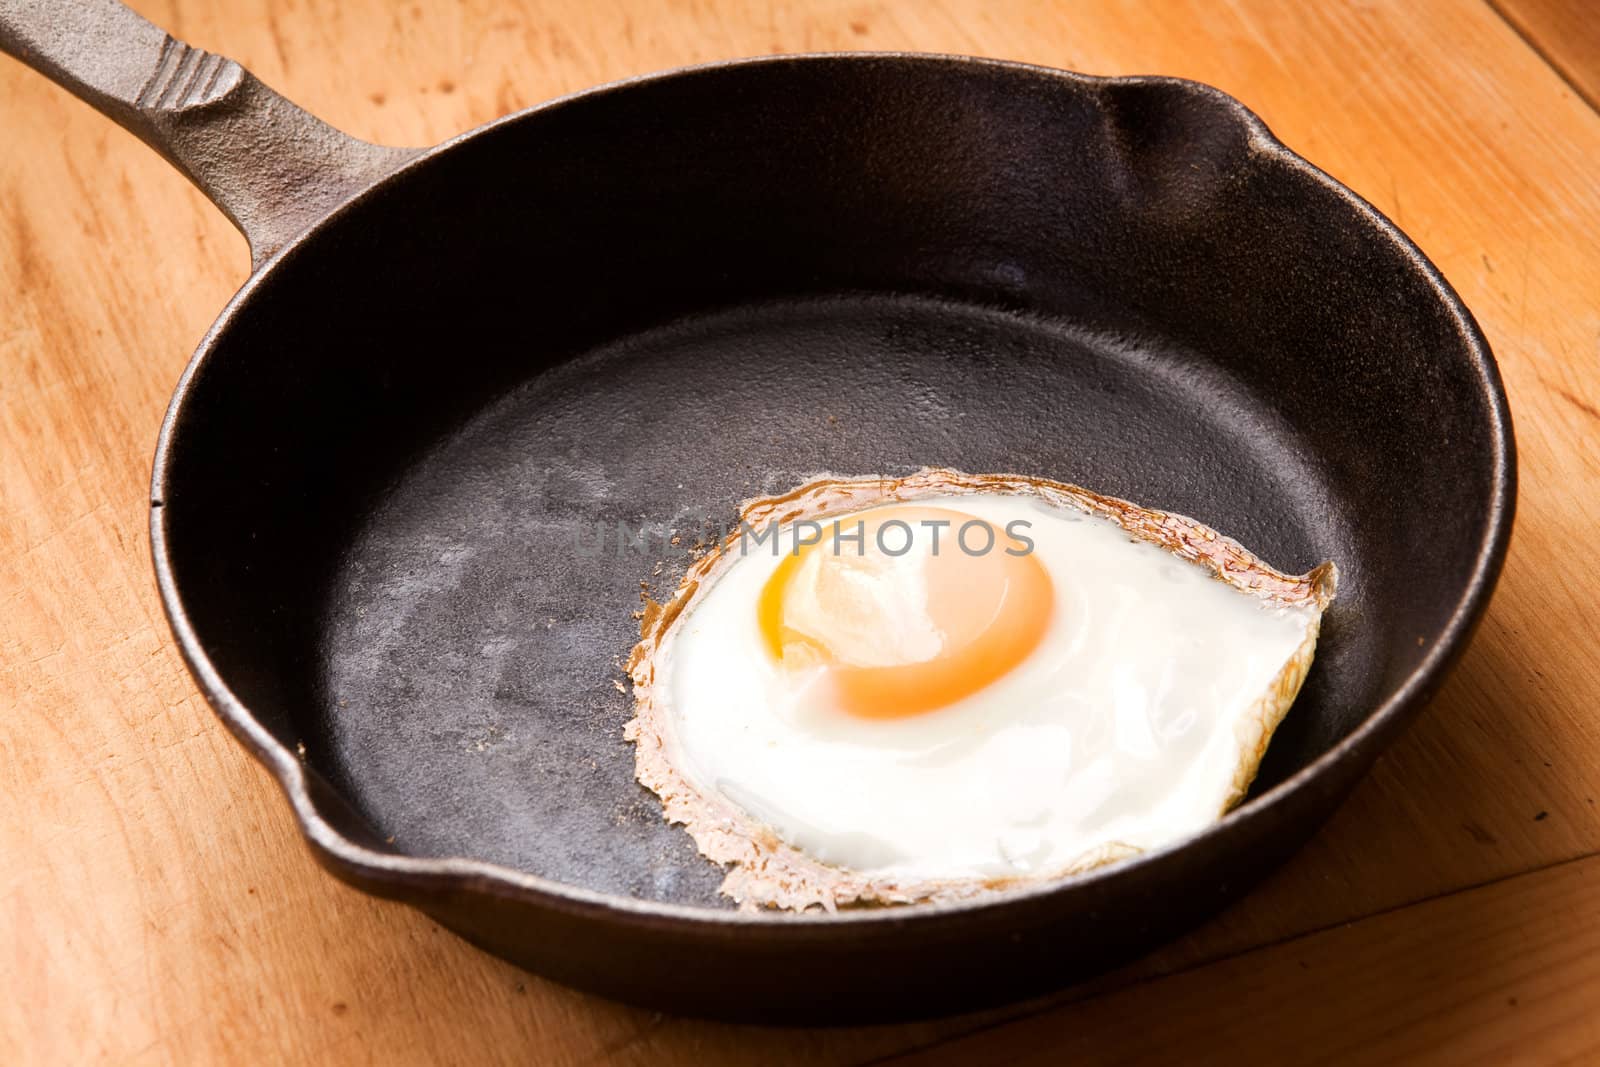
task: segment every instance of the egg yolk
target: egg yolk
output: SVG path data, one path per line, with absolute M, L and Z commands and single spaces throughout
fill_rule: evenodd
M 1054 599 L 1051 579 L 1026 542 L 969 514 L 948 508 L 895 506 L 858 516 L 817 522 L 771 576 L 758 599 L 758 622 L 767 650 L 788 669 L 826 668 L 841 710 L 866 718 L 894 718 L 930 711 L 975 693 L 1010 671 L 1035 648 L 1049 623 Z

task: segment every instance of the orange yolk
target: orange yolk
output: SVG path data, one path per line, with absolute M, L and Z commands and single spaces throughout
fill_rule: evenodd
M 891 718 L 927 712 L 973 694 L 1010 671 L 1036 647 L 1050 620 L 1054 596 L 1050 576 L 1021 541 L 969 514 L 946 508 L 903 506 L 878 510 L 865 517 L 820 521 L 820 539 L 795 549 L 775 570 L 758 599 L 758 623 L 769 652 L 789 668 L 825 667 L 841 710 L 866 718 Z

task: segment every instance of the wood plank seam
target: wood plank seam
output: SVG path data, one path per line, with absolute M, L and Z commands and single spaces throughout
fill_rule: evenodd
M 1575 80 L 1538 40 L 1531 36 L 1519 22 L 1508 13 L 1501 0 L 1484 0 L 1489 9 L 1510 28 L 1513 33 L 1550 68 L 1563 83 L 1581 100 L 1600 115 L 1600 98 L 1589 92 Z
M 985 1019 L 968 1029 L 955 1030 L 934 1040 L 900 1049 L 886 1055 L 860 1061 L 859 1067 L 877 1067 L 902 1061 L 959 1041 L 1044 1016 L 1072 1005 L 1122 993 L 1267 952 L 1280 947 L 1305 941 L 1334 930 L 1358 927 L 1386 916 L 1417 909 L 1448 898 L 1523 879 L 1535 878 L 1544 873 L 1585 862 L 1600 857 L 1599 849 L 1532 868 L 1373 910 L 1348 919 L 1321 925 L 1166 971 L 1153 973 L 1077 996 L 1069 989 L 999 1018 Z

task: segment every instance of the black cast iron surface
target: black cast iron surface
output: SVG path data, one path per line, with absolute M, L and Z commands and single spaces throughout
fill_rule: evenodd
M 744 497 L 785 491 L 820 471 L 907 473 L 928 462 L 975 470 L 1048 472 L 1214 516 L 1301 571 L 1325 557 L 1358 561 L 1348 589 L 1363 586 L 1352 519 L 1328 496 L 1289 427 L 1264 421 L 1224 379 L 1203 373 L 1163 375 L 1147 350 L 1015 314 L 917 298 L 847 297 L 778 302 L 697 317 L 600 348 L 521 385 L 415 464 L 368 517 L 325 597 L 316 704 L 327 709 L 311 746 L 383 832 L 404 849 L 426 855 L 468 854 L 614 893 L 716 905 L 717 869 L 696 856 L 687 835 L 664 826 L 655 797 L 629 786 L 633 757 L 617 726 L 631 714 L 617 662 L 635 639 L 641 580 L 666 599 L 703 528 L 696 506 L 727 519 Z M 1303 698 L 1334 713 L 1295 717 L 1280 735 L 1264 785 L 1330 744 L 1351 724 L 1339 718 L 1371 705 L 1382 655 L 1370 632 L 1330 630 L 1323 666 Z M 642 553 L 631 540 L 643 528 L 651 544 Z
M 354 810 L 338 816 L 407 857 L 470 857 L 633 902 L 620 909 L 512 882 L 489 893 L 433 890 L 424 864 L 399 883 L 382 867 L 333 851 L 336 869 L 420 903 L 479 942 L 576 983 L 679 1010 L 811 1021 L 951 1010 L 1056 984 L 1165 936 L 1233 896 L 1312 831 L 1416 701 L 1419 669 L 1458 617 L 1504 508 L 1506 429 L 1491 365 L 1474 328 L 1423 262 L 1379 218 L 1279 151 L 1241 110 L 1210 90 L 1166 80 L 1097 82 L 1009 66 L 911 58 L 822 58 L 710 69 L 598 93 L 497 126 L 401 174 L 283 257 L 223 322 L 172 423 L 163 485 L 166 540 L 186 616 L 233 695 Z M 718 876 L 632 779 L 618 664 L 632 642 L 641 580 L 666 593 L 686 556 L 576 552 L 576 538 L 599 522 L 677 529 L 818 472 L 901 473 L 927 463 L 1045 475 L 1195 515 L 1294 570 L 1333 557 L 1345 579 L 1308 686 L 1272 747 L 1253 806 L 1184 848 L 988 908 L 861 913 L 839 920 L 731 914 L 714 894 Z M 1387 699 L 1391 712 L 1339 750 Z
M 811 1022 L 877 1019 L 967 1009 L 1053 987 L 1134 954 L 1229 902 L 1308 837 L 1436 686 L 1486 604 L 1508 537 L 1515 486 L 1509 422 L 1494 363 L 1469 315 L 1413 246 L 1370 208 L 1282 148 L 1246 110 L 1210 88 L 1166 79 L 1093 79 L 1022 66 L 939 57 L 856 55 L 765 60 L 703 68 L 606 88 L 496 123 L 408 164 L 267 260 L 208 335 L 177 392 L 155 461 L 152 531 L 158 577 L 181 647 L 222 718 L 280 779 L 319 859 L 355 885 L 415 904 L 488 949 L 572 984 L 663 1008 L 728 1017 Z M 619 665 L 634 640 L 642 581 L 664 597 L 687 561 L 690 538 L 645 553 L 576 551 L 598 523 L 681 531 L 820 472 L 901 474 L 927 464 L 1047 476 L 1196 516 L 1293 571 L 1333 557 L 1344 577 L 1311 675 L 1244 807 L 1192 841 L 1069 882 L 984 903 L 814 915 L 738 914 L 714 893 L 719 876 L 633 780 Z

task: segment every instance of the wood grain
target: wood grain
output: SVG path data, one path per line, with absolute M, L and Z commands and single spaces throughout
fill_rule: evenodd
M 1594 107 L 1600 108 L 1600 13 L 1588 0 L 1493 0 L 1493 6 L 1513 25 L 1529 44 L 1563 75 L 1566 81 Z
M 1501 361 L 1516 421 L 1523 470 L 1518 523 L 1503 583 L 1475 644 L 1439 699 L 1320 836 L 1280 874 L 1231 913 L 1140 964 L 1048 1003 L 912 1026 L 824 1032 L 759 1031 L 663 1018 L 568 992 L 479 954 L 409 910 L 370 900 L 330 880 L 309 860 L 274 789 L 218 726 L 188 680 L 164 626 L 149 573 L 145 496 L 151 448 L 167 395 L 192 347 L 245 272 L 246 247 L 215 210 L 142 145 L 14 63 L 0 71 L 0 707 L 0 801 L 13 816 L 0 824 L 0 1059 L 11 1062 L 268 1060 L 290 1062 L 697 1062 L 859 1060 L 934 1045 L 939 1054 L 1149 1053 L 1283 1051 L 1302 1038 L 1367 1058 L 1416 1049 L 1575 1055 L 1596 1039 L 1577 1014 L 1600 999 L 1592 946 L 1593 854 L 1600 851 L 1600 636 L 1593 616 L 1600 580 L 1585 564 L 1600 514 L 1600 220 L 1600 117 L 1482 0 L 1285 5 L 1263 0 L 853 2 L 471 0 L 446 6 L 374 0 L 141 0 L 140 10 L 194 44 L 229 55 L 350 133 L 396 144 L 426 144 L 517 108 L 607 79 L 730 55 L 854 47 L 970 52 L 1106 73 L 1161 72 L 1209 80 L 1245 100 L 1290 144 L 1363 193 L 1415 237 L 1474 309 Z M 937 1042 L 978 1028 L 978 1035 L 944 1053 Z

